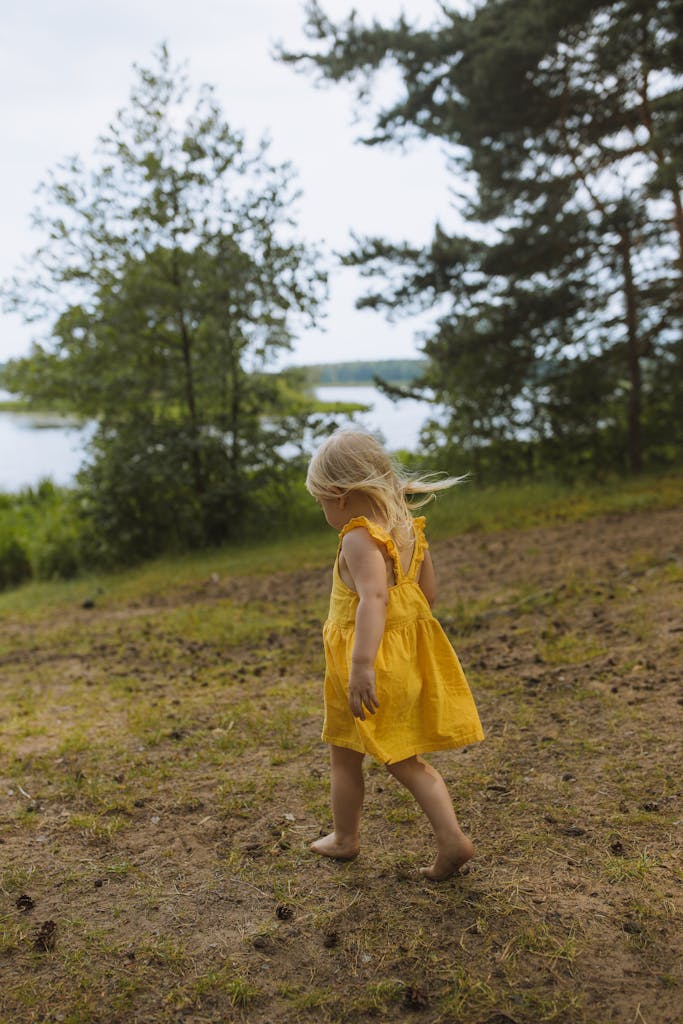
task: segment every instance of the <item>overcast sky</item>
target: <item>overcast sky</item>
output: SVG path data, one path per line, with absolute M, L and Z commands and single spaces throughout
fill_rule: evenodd
M 98 136 L 128 99 L 135 63 L 149 66 L 156 45 L 167 41 L 174 62 L 187 61 L 191 84 L 212 83 L 231 126 L 243 132 L 252 145 L 266 133 L 272 139 L 272 156 L 293 162 L 303 194 L 298 209 L 301 234 L 311 240 L 323 240 L 329 250 L 348 248 L 352 231 L 420 242 L 429 240 L 435 220 L 450 221 L 446 160 L 436 144 L 415 143 L 404 152 L 365 147 L 354 142 L 362 128 L 355 122 L 352 90 L 338 86 L 316 88 L 313 79 L 275 61 L 271 55 L 277 39 L 293 49 L 303 46 L 303 0 L 22 0 L 6 0 L 0 29 L 0 76 L 3 158 L 0 164 L 0 278 L 6 278 L 37 242 L 28 225 L 36 186 L 64 155 L 78 154 L 88 162 Z M 364 287 L 355 271 L 334 272 L 325 332 L 310 332 L 297 341 L 289 363 L 326 362 L 345 359 L 405 357 L 419 354 L 415 334 L 427 320 L 387 324 L 381 314 L 354 311 L 354 300 Z M 438 15 L 436 0 L 362 0 L 362 15 L 390 22 L 402 11 L 423 26 Z M 0 314 L 0 360 L 28 352 L 32 332 L 14 316 Z M 324 0 L 323 7 L 335 19 L 347 14 L 353 5 L 345 0 Z

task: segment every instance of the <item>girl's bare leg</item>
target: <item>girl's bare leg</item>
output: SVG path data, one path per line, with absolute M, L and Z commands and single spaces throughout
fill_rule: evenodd
M 438 771 L 419 757 L 413 757 L 387 766 L 390 773 L 409 790 L 425 813 L 434 830 L 437 846 L 437 855 L 433 865 L 420 870 L 427 878 L 438 881 L 448 878 L 472 857 L 474 850 L 472 842 L 462 831 L 458 823 L 448 789 Z
M 364 755 L 356 751 L 331 745 L 331 800 L 334 828 L 332 833 L 312 843 L 310 848 L 317 853 L 334 859 L 353 859 L 359 853 L 359 840 L 360 818 L 364 795 L 364 779 L 362 767 Z

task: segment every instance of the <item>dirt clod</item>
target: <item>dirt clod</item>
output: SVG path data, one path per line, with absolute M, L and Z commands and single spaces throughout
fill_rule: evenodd
M 56 944 L 57 924 L 52 920 L 48 920 L 41 925 L 34 939 L 34 949 L 38 952 L 49 952 L 54 950 Z
M 428 996 L 421 988 L 415 985 L 407 985 L 404 991 L 403 1000 L 403 1005 L 408 1009 L 415 1011 L 419 1011 L 425 1009 L 429 1004 Z

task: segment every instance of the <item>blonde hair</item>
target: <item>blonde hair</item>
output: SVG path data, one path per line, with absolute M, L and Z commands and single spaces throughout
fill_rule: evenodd
M 328 437 L 315 453 L 309 465 L 306 481 L 307 489 L 315 499 L 335 498 L 353 491 L 361 492 L 368 496 L 381 515 L 385 518 L 389 532 L 394 533 L 410 527 L 412 510 L 421 507 L 434 499 L 436 492 L 460 483 L 465 477 L 436 478 L 433 474 L 421 475 L 409 474 L 389 456 L 376 438 L 365 431 L 342 429 Z M 408 496 L 423 495 L 408 502 Z

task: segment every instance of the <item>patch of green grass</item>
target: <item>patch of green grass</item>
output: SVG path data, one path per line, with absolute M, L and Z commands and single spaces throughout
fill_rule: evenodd
M 582 633 L 566 629 L 558 630 L 551 628 L 545 630 L 543 636 L 543 642 L 539 644 L 539 652 L 546 664 L 582 664 L 590 660 L 607 654 L 609 650 L 607 646 Z
M 298 985 L 285 984 L 280 987 L 279 993 L 294 1009 L 308 1011 L 324 1007 L 336 1001 L 336 994 L 332 989 L 311 987 Z
M 576 932 L 576 924 L 572 925 L 565 934 L 559 934 L 544 922 L 533 922 L 533 924 L 520 932 L 510 943 L 508 949 L 511 956 L 523 959 L 529 956 L 539 957 L 547 961 L 549 968 L 554 969 L 559 964 L 569 969 L 576 961 L 579 947 Z
M 180 987 L 171 999 L 177 1006 L 188 1002 L 200 1006 L 207 997 L 218 995 L 225 996 L 232 1007 L 243 1009 L 253 1003 L 259 996 L 259 989 L 245 978 L 235 974 L 234 968 L 227 965 L 212 969 L 198 976 L 188 985 Z
M 605 873 L 610 882 L 617 883 L 635 880 L 642 880 L 649 876 L 658 866 L 657 860 L 646 851 L 642 851 L 637 857 L 609 856 L 605 859 L 604 866 Z
M 68 820 L 68 827 L 81 833 L 87 839 L 110 841 L 116 834 L 126 827 L 126 823 L 121 818 L 90 814 L 72 814 Z
M 0 891 L 10 895 L 23 893 L 30 886 L 35 870 L 33 866 L 21 867 L 23 866 L 14 866 L 4 869 L 0 875 Z
M 583 1015 L 584 996 L 582 992 L 555 991 L 550 994 L 521 990 L 508 1004 L 510 1013 L 516 1013 L 519 1018 L 538 1024 L 552 1024 L 556 1022 L 562 1023 L 571 1021 L 580 1020 Z
M 13 921 L 9 915 L 6 916 L 0 915 L 0 956 L 9 954 L 21 948 L 22 944 L 26 941 L 26 931 L 19 925 Z
M 458 966 L 451 972 L 446 985 L 445 991 L 440 1000 L 440 1010 L 445 1019 L 449 1019 L 450 1014 L 454 1020 L 476 1019 L 481 1015 L 496 1008 L 496 996 L 492 987 L 488 980 L 477 976 L 475 972 L 465 967 Z
M 350 993 L 345 1006 L 349 1014 L 360 1013 L 374 1017 L 378 1015 L 389 1015 L 396 1010 L 396 1004 L 401 1002 L 406 995 L 406 984 L 400 980 L 394 979 L 388 979 L 369 983 L 359 992 Z
M 575 522 L 598 515 L 677 507 L 683 504 L 683 473 L 632 478 L 616 478 L 602 484 L 584 482 L 572 485 L 549 481 L 511 483 L 479 487 L 474 480 L 442 493 L 424 510 L 428 517 L 431 536 L 438 537 L 475 531 L 492 531 L 500 529 L 520 529 L 563 522 Z

